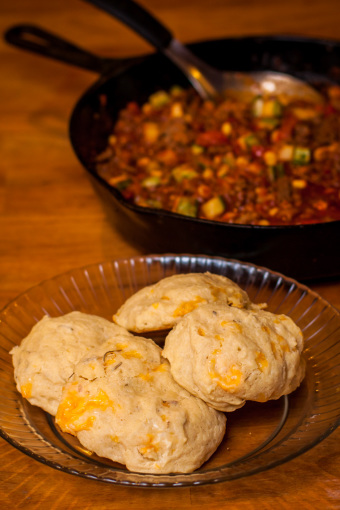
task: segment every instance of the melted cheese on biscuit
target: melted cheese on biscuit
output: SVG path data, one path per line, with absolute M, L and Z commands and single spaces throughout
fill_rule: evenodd
M 211 359 L 211 369 L 209 373 L 210 377 L 215 380 L 218 385 L 224 390 L 227 391 L 232 392 L 237 389 L 241 382 L 242 378 L 242 372 L 237 365 L 232 365 L 226 373 L 222 374 L 217 371 L 215 367 L 216 363 L 216 359 Z
M 22 396 L 27 399 L 31 398 L 32 394 L 32 383 L 30 382 L 26 382 L 28 383 L 22 384 L 20 388 Z
M 200 296 L 196 296 L 194 300 L 182 302 L 175 310 L 173 313 L 173 317 L 181 317 L 192 311 L 197 308 L 200 303 L 207 303 L 206 299 L 205 299 Z
M 91 428 L 95 419 L 95 416 L 91 416 L 82 420 L 85 413 L 97 410 L 105 411 L 110 406 L 114 411 L 114 405 L 105 392 L 101 389 L 94 397 L 93 395 L 81 396 L 74 390 L 68 392 L 66 397 L 59 406 L 56 418 L 56 422 L 64 432 L 67 432 L 74 435 L 77 432 Z

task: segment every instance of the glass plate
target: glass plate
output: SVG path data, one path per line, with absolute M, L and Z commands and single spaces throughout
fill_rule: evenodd
M 10 443 L 24 453 L 45 464 L 71 474 L 115 484 L 143 487 L 178 487 L 220 482 L 251 475 L 290 460 L 311 448 L 335 430 L 340 420 L 340 340 L 340 315 L 332 306 L 311 290 L 291 279 L 257 266 L 216 257 L 168 254 L 160 256 L 153 255 L 110 261 L 73 270 L 37 285 L 15 299 L 0 313 L 0 434 Z M 266 403 L 249 402 L 241 409 L 228 414 L 227 433 L 216 453 L 198 470 L 190 474 L 156 475 L 129 472 L 123 466 L 98 457 L 83 449 L 74 437 L 60 433 L 51 416 L 21 398 L 15 387 L 10 351 L 44 315 L 57 316 L 76 310 L 92 313 L 111 319 L 113 313 L 128 296 L 143 287 L 175 273 L 200 272 L 209 271 L 227 276 L 244 288 L 254 302 L 267 302 L 269 311 L 288 314 L 304 332 L 307 374 L 300 388 L 287 397 Z

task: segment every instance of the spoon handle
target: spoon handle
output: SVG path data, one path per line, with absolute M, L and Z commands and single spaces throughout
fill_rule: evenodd
M 218 90 L 223 88 L 223 79 L 221 73 L 212 68 L 196 56 L 184 46 L 181 42 L 174 38 L 170 31 L 159 21 L 151 14 L 142 7 L 132 0 L 85 0 L 114 16 L 126 24 L 159 50 L 161 51 L 181 69 L 201 97 L 206 98 L 215 96 Z
M 147 10 L 132 0 L 84 0 L 94 5 L 112 15 L 127 25 L 140 35 L 157 49 L 162 51 L 168 47 L 173 37 L 170 31 L 164 26 Z

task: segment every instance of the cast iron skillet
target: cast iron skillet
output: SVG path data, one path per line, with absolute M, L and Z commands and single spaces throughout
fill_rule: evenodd
M 159 89 L 167 89 L 174 85 L 189 86 L 185 77 L 165 56 L 157 53 L 138 58 L 122 60 L 102 59 L 67 42 L 37 27 L 20 25 L 7 30 L 5 37 L 9 43 L 99 73 L 100 77 L 92 87 L 84 93 L 75 106 L 70 121 L 70 138 L 75 153 L 89 174 L 95 188 L 103 199 L 106 209 L 116 228 L 145 253 L 155 252 L 190 253 L 212 254 L 247 261 L 276 270 L 300 280 L 329 277 L 340 274 L 340 252 L 337 246 L 340 235 L 340 221 L 320 224 L 291 226 L 258 226 L 225 224 L 207 220 L 195 219 L 164 211 L 140 207 L 127 203 L 119 192 L 110 186 L 95 173 L 94 157 L 105 148 L 107 137 L 113 127 L 119 111 L 128 101 L 134 100 L 143 103 L 151 93 Z M 191 50 L 217 68 L 241 71 L 268 69 L 286 72 L 315 84 L 340 81 L 340 42 L 288 36 L 266 36 L 210 40 L 189 45 Z

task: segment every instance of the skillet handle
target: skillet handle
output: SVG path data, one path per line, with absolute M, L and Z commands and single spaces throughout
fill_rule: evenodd
M 102 74 L 104 72 L 113 67 L 114 60 L 99 57 L 86 50 L 84 50 L 65 40 L 43 29 L 33 25 L 17 25 L 10 28 L 5 32 L 4 37 L 7 42 L 13 45 L 32 52 L 64 62 L 68 63 L 87 70 Z
M 152 44 L 156 49 L 163 51 L 168 47 L 173 37 L 170 31 L 148 11 L 133 0 L 84 0 L 89 3 L 112 15 L 124 23 Z

